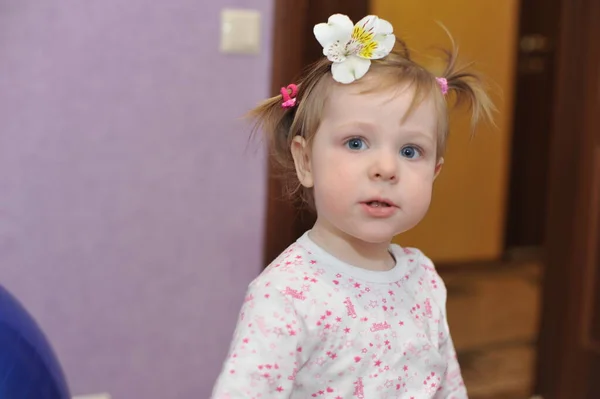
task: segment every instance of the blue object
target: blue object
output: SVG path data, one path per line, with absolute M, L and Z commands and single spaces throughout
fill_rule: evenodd
M 5 289 L 0 284 L 0 399 L 69 399 L 70 395 L 66 380 L 62 369 L 46 337 L 35 321 L 23 306 Z

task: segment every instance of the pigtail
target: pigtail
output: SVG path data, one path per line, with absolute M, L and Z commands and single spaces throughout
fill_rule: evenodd
M 255 138 L 259 134 L 266 139 L 269 151 L 269 161 L 273 163 L 275 167 L 273 171 L 283 182 L 283 194 L 288 197 L 301 199 L 311 207 L 313 202 L 311 189 L 302 187 L 297 177 L 295 165 L 291 150 L 291 145 L 294 137 L 301 134 L 309 144 L 320 123 L 321 115 L 327 96 L 327 84 L 318 84 L 327 78 L 327 73 L 330 69 L 330 63 L 325 57 L 308 66 L 300 75 L 294 84 L 281 88 L 280 94 L 264 101 L 246 114 L 246 118 L 253 123 L 250 139 Z
M 282 88 L 282 94 L 266 99 L 253 109 L 246 114 L 246 118 L 252 122 L 251 139 L 255 138 L 260 134 L 266 140 L 270 154 L 270 159 L 276 163 L 279 170 L 285 174 L 290 171 L 293 161 L 289 148 L 290 144 L 290 132 L 296 110 L 295 103 L 295 92 L 293 98 L 284 98 L 283 91 L 289 88 Z M 288 101 L 288 107 L 284 104 Z
M 473 133 L 476 127 L 480 122 L 484 121 L 494 125 L 494 115 L 497 111 L 497 109 L 488 93 L 488 91 L 483 77 L 477 73 L 469 70 L 472 64 L 468 64 L 461 67 L 457 66 L 458 48 L 449 32 L 442 26 L 446 31 L 451 40 L 452 46 L 452 50 L 443 50 L 446 57 L 446 67 L 441 77 L 445 78 L 447 83 L 448 93 L 453 95 L 454 99 L 454 107 L 466 105 L 471 112 L 471 129 Z

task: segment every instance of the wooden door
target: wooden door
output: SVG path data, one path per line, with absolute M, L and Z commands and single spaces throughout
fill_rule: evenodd
M 600 47 L 597 42 L 600 37 L 600 2 L 596 0 L 563 0 L 561 14 L 561 27 L 557 66 L 556 97 L 553 120 L 554 126 L 551 142 L 547 220 L 546 268 L 541 331 L 538 354 L 538 377 L 536 391 L 545 399 L 600 399 L 600 275 Z

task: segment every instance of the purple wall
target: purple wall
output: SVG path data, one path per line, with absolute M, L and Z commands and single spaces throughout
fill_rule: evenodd
M 247 127 L 238 118 L 268 92 L 270 76 L 270 40 L 272 0 L 199 1 L 195 0 L 61 1 L 4 0 L 0 8 L 0 282 L 21 299 L 46 330 L 64 366 L 75 394 L 109 391 L 115 399 L 207 398 L 226 351 L 246 285 L 260 271 L 265 197 L 265 165 L 262 152 L 255 146 L 247 150 Z M 260 56 L 230 56 L 218 53 L 220 8 L 234 6 L 263 11 L 263 46 Z

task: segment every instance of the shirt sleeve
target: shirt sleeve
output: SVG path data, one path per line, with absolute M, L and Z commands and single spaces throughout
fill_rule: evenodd
M 444 381 L 442 383 L 441 388 L 436 394 L 435 399 L 468 399 L 466 388 L 462 376 L 456 353 L 448 327 L 446 327 L 446 338 L 440 346 L 440 352 L 447 360 L 447 369 Z
M 290 397 L 295 379 L 295 375 L 301 364 L 303 342 L 306 335 L 303 322 L 298 314 L 290 297 L 267 282 L 254 282 L 249 288 L 241 310 L 228 355 L 213 390 L 212 399 L 286 398 Z
M 435 294 L 439 304 L 442 308 L 444 318 L 439 322 L 441 323 L 439 353 L 446 359 L 447 364 L 446 375 L 441 385 L 434 398 L 437 399 L 468 399 L 467 391 L 463 379 L 455 348 L 453 342 L 449 327 L 446 308 L 447 296 L 447 291 L 443 281 L 435 269 L 433 262 L 423 254 L 423 263 L 426 268 L 432 275 L 432 281 L 435 281 L 436 290 Z

